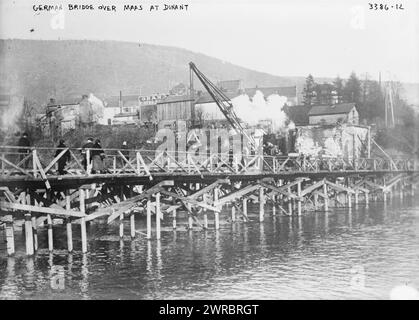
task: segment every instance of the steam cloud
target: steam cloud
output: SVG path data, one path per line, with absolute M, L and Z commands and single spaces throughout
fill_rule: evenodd
M 24 101 L 23 97 L 15 96 L 11 96 L 9 105 L 6 111 L 3 112 L 1 116 L 1 128 L 4 130 L 13 130 L 19 127 L 17 123 L 23 111 L 24 105 Z
M 248 95 L 244 94 L 232 99 L 234 110 L 239 118 L 251 125 L 256 125 L 261 120 L 272 120 L 274 130 L 282 129 L 286 127 L 287 117 L 283 109 L 283 108 L 288 98 L 275 94 L 268 96 L 266 100 L 262 92 L 258 90 L 257 91 L 251 100 Z

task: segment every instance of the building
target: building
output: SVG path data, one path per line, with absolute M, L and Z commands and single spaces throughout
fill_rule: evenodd
M 306 156 L 311 156 L 316 157 L 320 155 L 337 157 L 354 158 L 367 156 L 367 148 L 369 136 L 369 127 L 359 125 L 359 117 L 354 103 L 344 103 L 344 104 L 320 106 L 312 106 L 308 105 L 289 107 L 284 109 L 289 118 L 295 125 L 295 129 L 291 130 L 294 141 L 292 149 L 297 152 Z
M 243 82 L 242 80 L 222 80 L 224 81 L 219 81 L 216 86 L 224 92 L 228 92 L 233 93 L 241 92 L 244 89 Z
M 309 124 L 321 124 L 325 125 L 330 124 L 332 125 L 338 123 L 345 123 L 357 125 L 359 124 L 359 115 L 355 105 L 355 103 L 340 103 L 342 104 L 312 106 L 308 114 L 309 118 Z
M 71 129 L 76 129 L 77 125 L 83 120 L 93 122 L 93 111 L 86 95 L 81 97 L 62 100 L 57 100 L 53 98 L 47 103 L 45 117 L 40 117 L 39 119 L 44 131 L 44 134 L 48 134 L 54 138 L 64 134 Z M 83 113 L 82 111 L 83 118 L 81 118 L 80 111 L 80 103 L 82 106 Z
M 309 105 L 299 105 L 295 106 L 285 106 L 284 109 L 283 109 L 287 116 L 296 126 L 301 126 L 310 124 L 309 123 L 309 115 L 308 115 L 311 108 L 311 106 Z
M 178 120 L 184 120 L 190 122 L 195 118 L 195 111 L 193 107 L 194 98 L 189 95 L 183 95 L 181 96 L 169 96 L 162 100 L 157 103 L 157 121 Z
M 301 126 L 296 126 L 295 150 L 299 153 L 308 156 L 318 157 L 321 153 L 323 156 L 340 157 L 350 159 L 368 156 L 368 149 L 367 151 L 369 129 L 367 126 L 363 126 L 343 123 L 342 125 L 324 125 L 320 124 Z
M 195 107 L 197 119 L 204 122 L 219 121 L 227 120 L 224 115 L 219 108 L 212 97 L 207 93 L 199 93 L 197 98 L 195 101 Z M 229 93 L 225 92 L 224 94 L 231 100 L 239 95 L 238 93 Z
M 168 96 L 164 94 L 155 94 L 151 95 L 129 95 L 111 96 L 105 99 L 105 114 L 106 124 L 142 123 L 147 122 L 156 122 L 157 103 Z

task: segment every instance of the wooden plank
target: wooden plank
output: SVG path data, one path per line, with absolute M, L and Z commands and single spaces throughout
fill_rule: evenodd
M 195 206 L 199 206 L 206 209 L 219 212 L 220 210 L 217 208 L 195 200 L 180 196 L 175 193 L 170 192 L 165 190 L 161 190 L 160 193 L 167 195 L 185 202 L 185 203 L 189 203 L 195 205 Z
M 41 213 L 67 217 L 73 217 L 80 218 L 85 216 L 85 215 L 79 212 L 75 211 L 71 211 L 63 209 L 54 208 L 46 207 L 42 207 L 30 205 L 26 205 L 17 203 L 12 203 L 1 201 L 0 202 L 0 207 L 3 209 L 11 209 L 16 210 L 29 211 Z
M 50 163 L 44 170 L 45 173 L 49 173 L 48 172 L 61 157 L 69 150 L 69 148 L 65 148 L 67 149 L 62 150 Z
M 3 155 L 0 159 L 3 162 L 11 166 L 16 169 L 20 172 L 27 176 L 32 177 L 30 178 L 34 177 L 28 173 L 28 172 L 21 168 L 15 165 L 11 162 L 5 159 Z
M 42 178 L 45 184 L 47 189 L 51 189 L 51 187 L 44 171 L 44 169 L 43 169 L 39 159 L 36 153 L 33 153 L 33 157 L 36 165 L 38 168 Z
M 261 186 L 258 185 L 250 185 L 241 189 L 215 201 L 214 201 L 213 205 L 216 207 L 224 205 L 226 203 L 230 202 L 230 201 L 241 197 L 247 194 L 256 190 Z
M 304 197 L 305 195 L 310 193 L 316 189 L 322 187 L 323 185 L 323 181 L 318 181 L 320 182 L 315 183 L 312 185 L 306 188 L 302 191 L 301 192 L 301 196 Z

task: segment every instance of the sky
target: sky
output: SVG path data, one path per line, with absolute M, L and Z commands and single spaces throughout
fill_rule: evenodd
M 389 79 L 406 82 L 419 82 L 419 0 L 384 1 L 378 2 L 388 4 L 389 10 L 370 10 L 368 0 L 320 0 L 316 1 L 290 0 L 281 1 L 277 0 L 183 0 L 179 1 L 99 0 L 0 0 L 0 39 L 69 39 L 116 40 L 165 45 L 179 47 L 212 56 L 237 65 L 280 76 L 306 76 L 310 73 L 319 77 L 348 77 L 352 70 L 364 78 L 366 72 L 369 78 L 377 79 L 380 71 L 384 80 Z M 34 11 L 33 5 L 47 5 L 62 4 L 64 10 L 60 12 Z M 92 4 L 95 10 L 68 10 L 68 3 L 77 4 Z M 188 10 L 162 10 L 164 4 L 188 4 Z M 144 10 L 133 12 L 123 11 L 123 4 L 141 5 Z M 101 4 L 116 5 L 117 12 L 98 10 Z M 150 5 L 159 4 L 159 10 L 150 11 Z M 396 9 L 394 5 L 402 3 L 404 10 Z

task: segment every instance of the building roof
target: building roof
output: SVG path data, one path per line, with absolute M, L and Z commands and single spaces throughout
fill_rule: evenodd
M 215 102 L 213 98 L 207 93 L 205 93 L 198 97 L 195 101 L 196 105 L 197 104 L 214 103 Z M 224 93 L 230 100 L 240 95 L 239 94 L 239 93 Z
M 123 106 L 130 106 L 133 104 L 138 105 L 139 103 L 139 95 L 125 95 L 121 97 L 121 98 Z M 104 99 L 105 103 L 105 107 L 114 108 L 119 108 L 119 104 L 120 96 L 109 96 Z
M 309 115 L 308 115 L 311 108 L 311 106 L 309 105 L 299 105 L 297 106 L 285 106 L 283 109 L 289 119 L 295 123 L 295 125 L 299 125 L 299 126 L 308 124 L 309 122 Z
M 331 105 L 326 105 L 312 106 L 308 114 L 310 116 L 320 115 L 341 114 L 346 114 L 350 112 L 355 106 L 355 103 L 343 103 L 339 104 Z
M 179 96 L 169 96 L 162 100 L 156 103 L 159 104 L 164 104 L 181 102 L 188 101 L 193 101 L 194 99 L 189 95 L 183 95 Z
M 1 94 L 0 97 L 0 106 L 4 107 L 8 107 L 10 102 L 10 95 L 5 95 Z
M 131 112 L 127 113 L 119 113 L 115 115 L 114 114 L 114 118 L 132 117 L 138 117 L 138 112 Z
M 261 91 L 265 97 L 267 97 L 273 94 L 277 94 L 281 96 L 284 96 L 288 98 L 293 98 L 297 96 L 297 93 L 296 86 L 292 86 L 288 87 L 265 87 L 245 88 L 244 90 L 246 94 L 250 97 L 253 97 L 257 91 Z
M 223 91 L 232 92 L 236 92 L 242 89 L 242 80 L 238 79 L 239 80 L 224 80 L 220 81 L 217 83 L 217 87 L 221 89 Z

